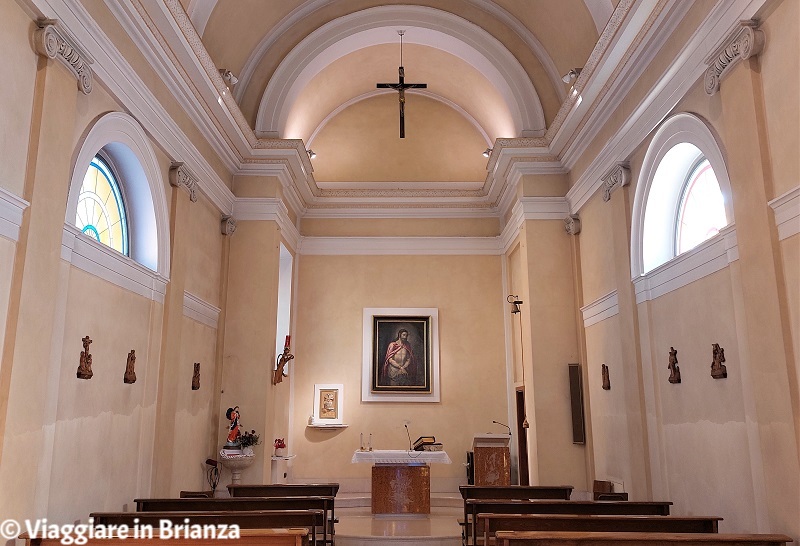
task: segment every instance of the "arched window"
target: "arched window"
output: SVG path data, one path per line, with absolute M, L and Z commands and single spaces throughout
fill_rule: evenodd
M 676 115 L 664 122 L 652 139 L 641 170 L 634 203 L 631 244 L 631 267 L 632 279 L 643 275 L 685 253 L 718 234 L 723 228 L 733 222 L 730 187 L 722 153 L 712 132 L 703 120 L 691 114 L 684 113 Z
M 82 232 L 125 255 L 128 255 L 128 228 L 124 202 L 117 178 L 108 163 L 98 154 L 92 160 L 81 185 L 77 206 L 75 224 Z

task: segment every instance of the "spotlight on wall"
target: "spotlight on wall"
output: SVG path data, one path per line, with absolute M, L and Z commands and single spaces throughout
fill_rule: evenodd
M 310 149 L 306 150 L 306 151 L 309 156 L 310 159 L 314 159 L 317 155 L 313 150 Z
M 483 151 L 482 155 L 487 158 L 490 157 L 491 154 L 493 150 L 493 148 L 488 148 Z
M 507 298 L 507 302 L 512 304 L 512 314 L 517 314 L 521 312 L 519 305 L 523 304 L 523 302 L 519 300 L 519 296 L 513 295 L 509 295 Z
M 582 70 L 582 68 L 573 68 L 562 77 L 562 81 L 566 84 L 573 85 L 575 81 L 576 81 Z
M 228 69 L 219 69 L 219 73 L 223 80 L 229 88 L 233 87 L 239 81 L 237 77 Z

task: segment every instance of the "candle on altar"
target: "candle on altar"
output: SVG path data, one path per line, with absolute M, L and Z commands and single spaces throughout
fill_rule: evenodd
M 285 343 L 284 347 L 286 348 L 290 347 L 290 335 L 287 335 L 285 339 Z

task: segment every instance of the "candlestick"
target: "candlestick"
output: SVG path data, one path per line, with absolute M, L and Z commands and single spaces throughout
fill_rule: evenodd
M 290 340 L 291 336 L 290 335 L 286 335 L 285 342 L 285 346 L 283 347 L 287 348 L 290 347 Z
M 373 451 L 372 442 L 372 433 L 370 433 L 369 436 L 368 447 L 368 451 Z
M 360 433 L 360 451 L 365 451 L 363 439 L 363 433 Z

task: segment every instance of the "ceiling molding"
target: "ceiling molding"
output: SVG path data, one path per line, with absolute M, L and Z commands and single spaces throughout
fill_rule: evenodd
M 460 255 L 498 255 L 502 254 L 499 237 L 301 237 L 299 251 L 301 255 Z
M 614 8 L 612 0 L 584 0 L 584 3 L 592 18 L 599 36 L 602 33 L 613 12 Z
M 209 19 L 217 4 L 217 0 L 189 0 L 189 1 L 186 11 L 193 25 L 197 31 L 198 35 L 202 36 Z
M 233 218 L 237 223 L 243 221 L 271 221 L 275 222 L 292 251 L 297 251 L 300 240 L 300 233 L 289 217 L 287 207 L 279 198 L 237 198 L 234 203 L 232 209 Z
M 778 230 L 779 240 L 783 240 L 800 233 L 800 185 L 772 200 L 768 204 L 773 210 L 775 219 L 775 223 Z

